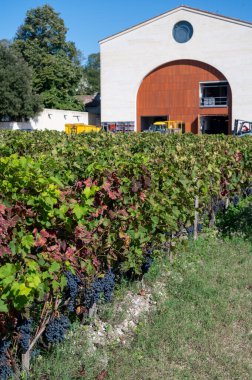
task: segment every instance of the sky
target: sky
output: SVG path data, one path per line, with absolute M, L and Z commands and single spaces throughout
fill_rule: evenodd
M 200 0 L 115 0 L 27 0 L 0 0 L 0 39 L 13 39 L 19 26 L 23 24 L 27 10 L 46 4 L 51 5 L 64 21 L 65 25 L 68 29 L 67 40 L 75 42 L 77 48 L 81 51 L 84 58 L 83 64 L 90 53 L 95 53 L 99 52 L 99 45 L 98 41 L 106 37 L 170 10 L 182 4 L 223 15 L 240 19 L 246 21 L 252 22 L 252 0 L 210 0 L 208 1 Z

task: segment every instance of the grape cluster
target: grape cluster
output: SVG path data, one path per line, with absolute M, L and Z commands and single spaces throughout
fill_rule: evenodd
M 198 223 L 197 228 L 198 233 L 201 233 L 203 228 L 203 224 L 202 223 Z
M 194 234 L 194 226 L 188 226 L 190 227 L 186 227 L 186 229 L 188 236 L 193 236 Z M 197 226 L 197 232 L 200 233 L 201 233 L 203 228 L 203 224 L 202 223 L 198 223 Z
M 214 213 L 218 213 L 219 211 L 224 212 L 226 208 L 225 202 L 224 200 L 220 200 L 214 204 L 213 209 Z
M 151 242 L 149 242 L 146 247 L 145 254 L 145 259 L 141 267 L 142 273 L 143 274 L 147 273 L 149 270 L 153 262 L 152 256 L 153 252 L 153 247 Z M 164 235 L 168 236 L 168 232 Z
M 106 302 L 110 302 L 112 298 L 113 293 L 115 284 L 115 276 L 111 269 L 106 273 L 106 274 L 103 279 L 103 284 L 104 298 Z
M 0 340 L 0 379 L 3 380 L 7 380 L 11 377 L 13 372 L 7 357 L 7 351 L 10 346 L 10 341 L 2 340 Z
M 95 303 L 99 300 L 101 293 L 102 295 L 103 289 L 103 285 L 101 279 L 97 278 L 92 284 L 90 288 L 86 289 L 85 295 L 84 304 L 89 310 L 93 305 Z
M 44 333 L 44 336 L 47 342 L 48 343 L 52 343 L 54 344 L 59 343 L 63 341 L 65 337 L 65 332 L 70 326 L 70 322 L 69 320 L 66 316 L 62 315 L 59 318 L 57 317 L 52 320 L 48 325 Z
M 245 190 L 246 196 L 248 196 L 252 195 L 252 187 L 247 187 Z
M 113 292 L 114 291 L 115 281 L 115 276 L 111 269 L 105 274 L 105 276 L 101 278 L 96 278 L 94 282 L 92 283 L 91 287 L 86 290 L 85 295 L 84 305 L 89 309 L 93 306 L 93 304 L 97 302 L 100 298 L 103 295 L 106 302 L 107 302 L 111 301 Z
M 142 273 L 144 274 L 148 272 L 153 262 L 153 260 L 150 255 L 147 255 L 143 264 L 142 265 Z
M 189 236 L 192 236 L 194 232 L 194 227 L 192 226 L 188 226 L 190 227 L 186 227 L 186 231 Z
M 81 282 L 79 278 L 71 272 L 67 270 L 66 275 L 69 293 L 70 301 L 68 305 L 68 308 L 70 312 L 74 312 L 75 308 L 75 302 L 78 292 L 79 284 L 80 286 Z
M 234 206 L 237 206 L 240 200 L 238 196 L 239 195 L 236 195 L 234 196 L 232 201 Z
M 31 320 L 23 319 L 20 323 L 17 329 L 20 335 L 19 341 L 20 343 L 21 349 L 22 347 L 23 352 L 25 352 L 29 349 L 31 332 L 32 322 Z

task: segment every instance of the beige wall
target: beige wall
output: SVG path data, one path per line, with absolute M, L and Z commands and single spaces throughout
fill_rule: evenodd
M 12 130 L 25 129 L 32 129 L 43 130 L 47 129 L 50 130 L 65 131 L 65 124 L 69 123 L 73 123 L 96 124 L 96 115 L 91 114 L 87 112 L 81 112 L 65 110 L 48 109 L 44 109 L 37 117 L 31 119 L 27 122 L 0 122 L 0 129 L 8 129 Z
M 100 45 L 101 53 L 101 102 L 102 106 L 101 115 L 102 122 L 123 121 L 136 121 L 136 99 L 139 86 L 144 77 L 155 68 L 165 63 L 180 59 L 192 59 L 204 62 L 213 66 L 223 73 L 229 82 L 232 90 L 233 103 L 232 108 L 233 118 L 252 120 L 252 25 L 237 21 L 227 19 L 202 12 L 181 7 L 119 34 L 101 41 Z M 190 41 L 180 44 L 173 39 L 172 30 L 175 23 L 184 19 L 191 23 L 194 29 L 193 35 Z

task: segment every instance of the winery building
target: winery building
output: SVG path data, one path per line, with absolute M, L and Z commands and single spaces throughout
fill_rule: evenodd
M 141 131 L 146 130 L 154 121 L 169 120 L 184 120 L 186 132 L 201 133 L 231 133 L 236 119 L 252 120 L 252 23 L 247 22 L 184 6 L 180 6 L 167 12 L 100 41 L 101 61 L 101 120 L 103 125 Z

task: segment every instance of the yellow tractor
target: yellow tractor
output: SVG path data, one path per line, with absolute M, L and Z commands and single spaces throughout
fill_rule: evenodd
M 89 125 L 88 125 L 81 123 L 76 123 L 72 124 L 65 124 L 65 130 L 66 134 L 71 134 L 88 133 L 93 132 L 97 133 L 101 132 L 102 128 L 101 126 Z
M 180 134 L 185 132 L 185 124 L 183 121 L 177 120 L 172 120 L 174 121 L 168 120 L 170 121 L 159 121 L 155 122 L 151 125 L 150 126 L 148 131 L 151 132 L 157 132 L 167 134 L 175 134 L 179 133 Z

